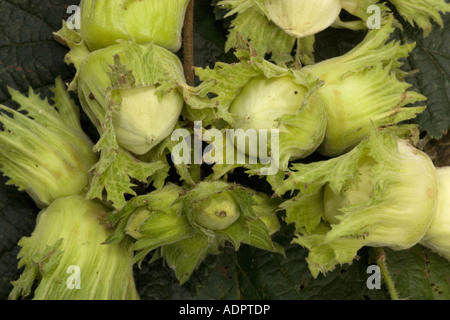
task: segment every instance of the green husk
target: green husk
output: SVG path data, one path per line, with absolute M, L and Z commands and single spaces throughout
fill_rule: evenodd
M 283 248 L 277 244 L 272 242 L 271 235 L 280 229 L 280 225 L 276 213 L 279 203 L 263 194 L 257 193 L 250 189 L 220 181 L 203 181 L 191 187 L 182 187 L 169 183 L 161 189 L 130 199 L 123 209 L 115 212 L 107 219 L 116 226 L 116 230 L 106 243 L 120 241 L 128 235 L 134 239 L 131 249 L 136 252 L 135 261 L 140 264 L 148 254 L 153 253 L 153 257 L 162 257 L 174 271 L 181 284 L 187 281 L 208 254 L 219 254 L 222 247 L 229 241 L 237 251 L 242 243 L 257 247 L 271 252 L 284 253 Z M 216 217 L 217 212 L 225 213 Z
M 134 40 L 139 43 L 152 43 L 166 48 L 174 52 L 178 51 L 181 46 L 182 31 L 186 10 L 189 0 L 166 0 L 140 1 L 118 0 L 109 0 L 107 4 L 102 0 L 82 0 L 80 3 L 81 17 L 81 26 L 80 33 L 83 39 L 91 51 L 97 50 L 103 48 L 116 44 L 119 40 Z
M 25 267 L 19 279 L 13 282 L 14 287 L 10 294 L 9 299 L 16 299 L 33 294 L 32 299 L 37 300 L 138 300 L 139 296 L 136 289 L 133 276 L 133 256 L 123 243 L 102 244 L 110 236 L 111 232 L 103 222 L 104 218 L 109 214 L 109 209 L 98 203 L 88 200 L 81 196 L 70 196 L 55 200 L 50 206 L 39 213 L 35 229 L 30 237 L 24 237 L 18 242 L 21 249 L 18 255 L 20 259 L 18 268 Z M 33 287 L 36 279 L 37 286 Z
M 17 110 L 0 105 L 0 109 L 5 112 L 0 115 L 0 122 L 2 126 L 0 133 L 0 147 L 2 151 L 0 155 L 0 170 L 11 179 L 7 182 L 27 192 L 39 207 L 45 207 L 52 203 L 57 198 L 86 192 L 89 185 L 91 167 L 98 161 L 98 156 L 93 150 L 93 144 L 89 137 L 84 133 L 80 125 L 80 116 L 78 107 L 70 97 L 62 80 L 57 77 L 53 91 L 54 95 L 51 102 L 42 99 L 30 88 L 28 97 L 11 88 L 9 90 L 12 100 L 20 104 Z
M 428 248 L 449 260 L 450 260 L 450 244 L 448 240 L 449 239 L 450 221 L 450 207 L 448 194 L 450 194 L 450 167 L 436 167 L 439 183 L 439 188 L 438 192 L 436 213 L 428 229 L 420 243 L 422 245 Z
M 406 58 L 414 48 L 415 43 L 403 44 L 389 39 L 396 27 L 395 19 L 391 14 L 384 25 L 379 29 L 370 30 L 364 40 L 349 52 L 341 56 L 325 60 L 319 63 L 302 68 L 302 72 L 323 81 L 324 85 L 318 89 L 318 94 L 324 102 L 327 115 L 327 126 L 324 139 L 317 151 L 323 155 L 331 157 L 337 156 L 349 151 L 368 135 L 372 124 L 379 127 L 394 125 L 413 118 L 424 110 L 424 106 L 409 106 L 415 103 L 425 101 L 427 97 L 408 89 L 412 86 L 405 80 L 405 73 L 399 68 L 403 65 L 402 59 Z
M 364 246 L 387 247 L 397 250 L 407 249 L 419 243 L 424 236 L 435 214 L 438 192 L 438 179 L 434 165 L 428 156 L 411 145 L 408 141 L 397 137 L 395 128 L 380 130 L 373 129 L 369 137 L 348 153 L 328 160 L 307 164 L 294 164 L 288 178 L 273 187 L 279 195 L 297 190 L 298 194 L 280 206 L 286 209 L 287 221 L 295 224 L 297 232 L 296 237 L 293 241 L 309 249 L 308 264 L 313 276 L 317 277 L 319 273 L 326 273 L 333 270 L 337 264 L 351 263 L 357 256 L 358 250 Z

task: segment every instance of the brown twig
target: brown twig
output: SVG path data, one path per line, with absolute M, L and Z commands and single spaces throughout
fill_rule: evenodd
M 190 0 L 187 8 L 185 18 L 183 30 L 183 61 L 184 71 L 186 79 L 188 85 L 194 86 L 194 80 L 195 76 L 194 71 L 194 0 Z

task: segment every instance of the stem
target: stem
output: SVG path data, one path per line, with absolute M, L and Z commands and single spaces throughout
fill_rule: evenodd
M 419 140 L 417 146 L 418 149 L 423 151 L 427 145 L 432 139 L 431 136 L 427 134 L 424 138 Z
M 382 248 L 378 248 L 377 251 L 378 255 L 377 256 L 376 262 L 380 269 L 385 281 L 392 300 L 400 300 L 393 281 L 389 273 L 387 265 L 385 260 L 386 260 L 385 252 Z
M 190 0 L 188 6 L 186 10 L 185 20 L 183 30 L 183 64 L 186 81 L 189 86 L 194 86 L 194 80 L 195 76 L 194 71 L 194 0 Z

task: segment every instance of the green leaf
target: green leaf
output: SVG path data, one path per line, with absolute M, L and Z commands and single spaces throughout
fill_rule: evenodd
M 0 299 L 5 300 L 12 289 L 11 281 L 18 279 L 23 269 L 18 269 L 18 264 L 17 255 L 20 249 L 17 244 L 22 236 L 31 234 L 34 228 L 36 216 L 39 210 L 31 199 L 27 194 L 20 192 L 13 186 L 6 186 L 6 178 L 1 176 L 0 181 L 0 272 L 2 275 L 0 278 Z
M 417 245 L 409 250 L 395 251 L 389 249 L 385 249 L 386 259 L 388 270 L 400 298 L 414 300 L 450 300 L 450 265 L 448 261 L 442 257 L 419 245 Z
M 306 262 L 307 250 L 289 243 L 292 236 L 292 228 L 285 228 L 274 238 L 277 242 L 282 244 L 285 249 L 286 256 L 276 255 L 248 246 L 242 246 L 237 255 L 237 264 L 240 271 L 238 280 L 241 291 L 241 299 L 254 300 L 342 300 L 346 299 L 355 300 L 364 300 L 368 299 L 381 300 L 386 297 L 384 288 L 377 290 L 368 289 L 366 282 L 369 275 L 366 273 L 369 257 L 366 251 L 361 249 L 359 262 L 342 266 L 324 276 L 320 276 L 316 279 L 312 279 Z
M 232 248 L 226 248 L 222 254 L 218 255 L 211 255 L 207 257 L 197 270 L 193 272 L 190 279 L 181 287 L 173 272 L 162 260 L 156 261 L 150 264 L 146 263 L 142 264 L 135 277 L 139 292 L 142 300 L 192 300 L 196 299 L 213 300 L 236 300 L 240 297 L 238 276 L 239 270 L 239 266 L 237 263 L 237 253 Z
M 41 1 L 32 1 L 28 2 L 16 0 L 2 1 L 0 7 L 2 14 L 0 18 L 0 81 L 1 85 L 0 94 L 0 103 L 9 103 L 10 98 L 5 86 L 7 85 L 25 94 L 30 86 L 37 91 L 47 94 L 50 87 L 54 86 L 55 78 L 60 75 L 65 81 L 72 76 L 72 69 L 66 66 L 64 62 L 65 48 L 60 45 L 53 39 L 52 32 L 59 28 L 67 6 L 73 4 L 78 4 L 79 1 L 71 0 Z
M 450 23 L 450 14 L 446 14 L 443 18 L 445 28 L 440 28 L 437 24 L 433 24 L 433 30 L 425 39 L 421 29 L 413 28 L 410 24 L 399 18 L 403 25 L 403 32 L 397 32 L 397 36 L 402 40 L 416 42 L 416 46 L 409 57 L 406 60 L 404 70 L 414 72 L 411 76 L 405 79 L 413 85 L 413 89 L 428 97 L 426 102 L 427 108 L 423 113 L 418 115 L 414 122 L 419 124 L 421 129 L 425 131 L 434 139 L 439 139 L 448 132 L 450 125 L 450 32 L 448 26 Z
M 220 255 L 211 255 L 205 259 L 203 263 L 196 272 L 193 273 L 190 281 L 186 283 L 185 288 L 188 289 L 193 299 L 236 300 L 240 298 L 240 292 L 238 276 L 239 272 L 239 266 L 237 263 L 237 255 L 235 251 L 230 248 L 225 248 Z

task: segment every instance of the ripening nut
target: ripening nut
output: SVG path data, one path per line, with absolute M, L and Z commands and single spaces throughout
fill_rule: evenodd
M 100 132 L 104 131 L 102 124 L 111 109 L 112 121 L 119 146 L 137 155 L 145 154 L 171 134 L 178 121 L 184 105 L 184 99 L 178 84 L 185 82 L 183 66 L 177 56 L 165 48 L 152 44 L 140 44 L 133 42 L 124 42 L 91 52 L 87 51 L 83 44 L 69 44 L 71 50 L 66 57 L 68 61 L 74 63 L 77 73 L 69 88 L 77 91 L 82 108 Z M 64 37 L 64 28 L 59 36 Z
M 264 4 L 268 12 L 268 18 L 274 23 L 288 34 L 294 37 L 301 38 L 318 33 L 332 25 L 336 20 L 341 12 L 343 0 L 316 0 L 312 1 L 308 0 L 266 0 Z
M 248 82 L 230 105 L 229 112 L 233 117 L 232 126 L 236 131 L 237 142 L 232 141 L 238 150 L 255 159 L 259 157 L 262 151 L 257 148 L 252 148 L 247 144 L 242 148 L 240 141 L 245 141 L 245 135 L 248 130 L 259 132 L 266 130 L 270 147 L 267 153 L 271 154 L 279 152 L 280 164 L 280 169 L 286 169 L 289 162 L 307 157 L 317 149 L 322 142 L 324 137 L 327 123 L 325 108 L 322 101 L 316 94 L 309 92 L 307 87 L 296 82 L 292 76 L 288 75 L 272 78 L 267 78 L 262 75 L 251 78 Z M 279 145 L 277 149 L 273 149 L 271 134 L 273 129 L 279 131 Z M 256 144 L 260 147 L 261 141 Z M 259 133 L 257 139 L 261 139 Z
M 121 110 L 113 115 L 113 122 L 115 125 L 118 143 L 130 151 L 139 155 L 148 152 L 165 138 L 170 135 L 178 122 L 181 111 L 183 107 L 184 101 L 180 93 L 174 90 L 168 93 L 161 98 L 157 95 L 157 86 L 151 86 L 147 87 L 127 89 L 119 91 L 122 98 Z
M 350 152 L 338 157 L 312 164 L 294 164 L 290 178 L 281 184 L 282 188 L 293 184 L 294 188 L 287 188 L 293 191 L 297 188 L 302 188 L 298 195 L 281 206 L 286 208 L 287 221 L 295 223 L 298 233 L 295 242 L 309 249 L 308 263 L 313 276 L 333 270 L 336 264 L 350 263 L 357 255 L 358 250 L 364 246 L 373 247 L 388 247 L 395 250 L 405 250 L 419 243 L 426 234 L 436 212 L 438 196 L 438 176 L 432 161 L 425 153 L 419 150 L 407 140 L 398 137 L 392 128 L 383 130 L 373 129 L 369 138 L 364 140 Z M 281 188 L 277 194 L 283 194 L 285 190 Z
M 162 188 L 131 199 L 123 209 L 115 212 L 109 217 L 108 221 L 119 222 L 111 241 L 115 242 L 123 240 L 125 234 L 136 240 L 129 248 L 135 252 L 134 259 L 139 265 L 148 254 L 163 258 L 166 264 L 175 271 L 176 276 L 181 284 L 187 281 L 193 273 L 209 254 L 219 254 L 223 246 L 228 243 L 234 246 L 237 251 L 242 243 L 272 252 L 284 253 L 284 249 L 272 241 L 271 235 L 280 229 L 276 213 L 279 202 L 262 193 L 256 193 L 250 189 L 223 181 L 215 181 L 202 181 L 195 186 L 187 189 L 172 183 L 168 183 Z
M 225 191 L 209 198 L 201 201 L 194 204 L 195 220 L 202 227 L 212 230 L 224 230 L 235 222 L 240 217 L 240 210 L 238 205 L 229 191 Z

